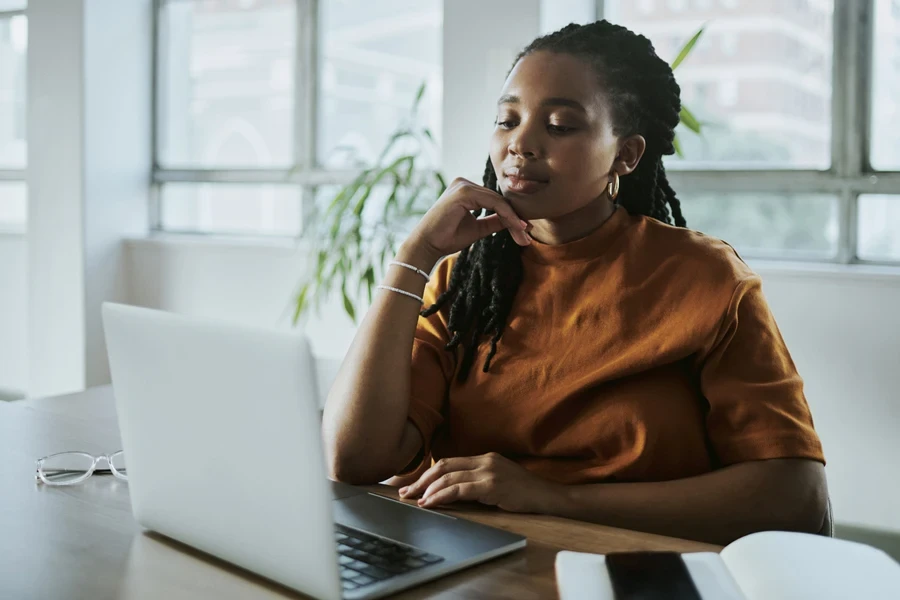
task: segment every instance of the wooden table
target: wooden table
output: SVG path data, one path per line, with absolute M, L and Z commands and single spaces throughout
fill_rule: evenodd
M 144 533 L 131 516 L 127 484 L 109 476 L 94 476 L 82 485 L 54 489 L 34 483 L 35 459 L 58 451 L 81 450 L 96 454 L 112 452 L 121 448 L 111 387 L 106 386 L 67 396 L 0 404 L 0 599 L 56 598 L 100 600 L 106 598 L 177 600 L 183 598 L 250 599 L 299 598 L 295 593 L 157 535 Z M 455 515 L 528 536 L 527 549 L 447 577 L 397 596 L 401 598 L 555 598 L 554 558 L 560 549 L 601 553 L 631 550 L 718 551 L 719 546 L 544 516 L 513 514 L 476 506 L 453 508 Z M 371 490 L 397 498 L 392 488 L 375 486 Z

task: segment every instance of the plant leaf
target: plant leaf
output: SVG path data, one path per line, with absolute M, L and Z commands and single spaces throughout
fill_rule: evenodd
M 396 142 L 398 140 L 405 137 L 413 136 L 413 132 L 408 129 L 402 129 L 393 133 L 386 144 L 386 145 L 380 154 L 376 164 L 381 164 L 384 159 Z
M 306 300 L 310 286 L 309 282 L 303 286 L 296 299 L 296 305 L 291 324 L 296 325 L 307 305 Z
M 353 237 L 356 247 L 355 261 L 359 261 L 361 259 L 363 250 L 363 244 L 361 232 L 359 227 L 356 227 L 353 231 Z
M 424 185 L 418 185 L 413 191 L 404 206 L 402 214 L 407 215 L 411 214 L 412 209 L 416 201 L 420 196 L 424 188 Z
M 388 214 L 390 211 L 391 207 L 397 205 L 397 194 L 399 190 L 400 184 L 400 179 L 396 176 L 392 190 L 385 203 L 384 210 L 383 208 L 382 222 L 387 223 L 388 219 Z
M 360 217 L 365 207 L 365 205 L 373 189 L 374 183 L 372 184 L 367 184 L 363 193 L 353 210 L 353 214 L 356 218 Z
M 364 209 L 365 203 L 374 187 L 388 174 L 394 175 L 396 187 L 397 181 L 402 179 L 397 171 L 404 162 L 408 162 L 412 166 L 414 163 L 415 157 L 411 155 L 405 155 L 396 159 L 389 165 L 381 169 L 367 185 L 366 191 L 360 199 L 353 211 L 355 216 L 359 217 Z M 412 167 L 408 168 L 408 175 L 411 176 Z
M 685 158 L 680 144 L 680 140 L 676 134 L 673 139 L 673 145 L 676 153 L 679 158 Z
M 318 285 L 320 285 L 323 271 L 327 260 L 328 255 L 326 251 L 322 250 L 318 252 L 316 272 L 315 278 Z
M 705 30 L 705 24 L 690 38 L 681 49 L 673 62 L 672 61 L 671 67 L 673 71 L 679 66 L 690 53 Z
M 352 183 L 340 189 L 326 211 L 326 217 L 339 205 L 345 205 L 349 202 L 372 171 L 372 169 L 365 169 L 356 177 Z
M 439 196 L 444 193 L 447 187 L 446 181 L 440 172 L 436 171 L 435 170 L 434 175 L 440 187 L 438 195 Z
M 702 128 L 701 124 L 691 112 L 683 105 L 680 112 L 680 122 L 684 124 L 689 129 L 695 133 L 700 134 Z
M 368 301 L 371 306 L 372 300 L 372 294 L 373 288 L 375 284 L 375 275 L 373 266 L 369 265 L 364 274 L 364 277 L 367 285 Z
M 355 308 L 346 291 L 345 285 L 342 285 L 341 290 L 343 298 L 343 302 L 345 311 L 354 323 L 356 322 L 355 312 Z
M 426 88 L 426 83 L 423 79 L 418 88 L 413 105 L 413 112 L 415 112 L 419 105 L 422 98 L 423 98 Z
M 410 159 L 407 162 L 407 171 L 403 181 L 405 184 L 409 184 L 411 181 L 414 173 L 415 163 L 415 157 L 410 155 Z

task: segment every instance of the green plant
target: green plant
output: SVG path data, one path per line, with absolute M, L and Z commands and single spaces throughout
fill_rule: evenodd
M 705 30 L 705 26 L 703 26 L 682 46 L 671 65 L 673 71 L 684 61 L 691 52 Z M 686 106 L 682 105 L 680 113 L 680 123 L 694 133 L 700 136 L 702 129 L 702 125 Z M 677 133 L 673 142 L 677 155 L 683 158 L 684 155 L 682 151 L 680 142 Z
M 303 279 L 294 301 L 293 324 L 311 307 L 318 310 L 321 304 L 333 291 L 340 290 L 344 311 L 356 322 L 356 300 L 361 296 L 364 286 L 371 304 L 374 283 L 382 278 L 385 261 L 396 254 L 397 245 L 446 188 L 446 181 L 438 170 L 423 164 L 429 154 L 437 156 L 437 146 L 432 132 L 419 121 L 419 107 L 426 89 L 424 81 L 418 89 L 409 114 L 389 138 L 373 166 L 363 169 L 350 184 L 341 187 L 326 205 L 317 205 L 309 216 L 303 236 L 313 245 L 314 267 Z

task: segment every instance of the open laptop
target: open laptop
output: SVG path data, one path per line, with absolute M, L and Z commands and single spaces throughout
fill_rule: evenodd
M 381 597 L 524 547 L 527 541 L 521 536 L 371 494 L 356 487 L 330 482 L 326 478 L 312 356 L 302 334 L 252 329 L 134 307 L 107 303 L 103 305 L 103 320 L 134 516 L 141 525 L 313 597 L 329 600 Z

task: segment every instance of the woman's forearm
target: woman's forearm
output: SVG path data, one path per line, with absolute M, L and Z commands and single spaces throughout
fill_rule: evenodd
M 374 299 L 362 322 L 329 392 L 323 418 L 323 434 L 327 458 L 332 477 L 350 483 L 374 483 L 393 475 L 412 460 L 421 444 L 421 436 L 408 421 L 412 345 L 421 306 L 414 300 L 396 292 L 383 290 Z M 407 268 L 390 267 L 383 284 L 419 295 L 424 291 L 425 279 Z M 438 259 L 409 241 L 397 253 L 397 260 L 430 272 Z
M 537 509 L 543 513 L 613 526 L 722 544 L 726 544 L 744 535 L 761 530 L 786 530 L 816 532 L 822 527 L 827 505 L 827 492 L 823 466 L 818 462 L 802 459 L 775 459 L 742 463 L 699 476 L 663 482 L 594 484 L 569 486 L 551 485 Z

